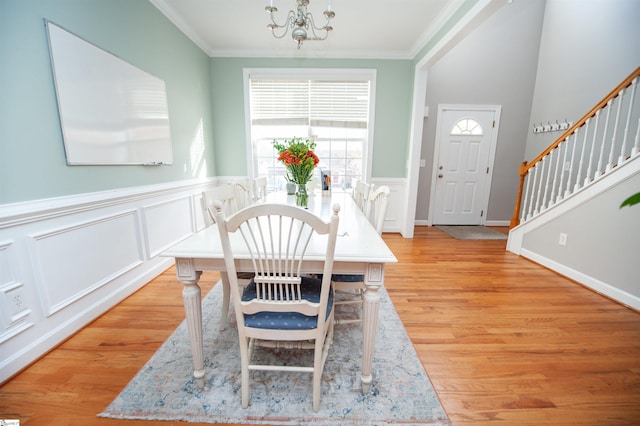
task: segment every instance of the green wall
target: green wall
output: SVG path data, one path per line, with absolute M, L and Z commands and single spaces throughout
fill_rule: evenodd
M 337 59 L 269 59 L 247 58 L 211 58 L 211 65 L 213 124 L 213 138 L 216 154 L 215 168 L 218 175 L 225 176 L 247 175 L 246 162 L 246 131 L 243 80 L 243 68 L 350 68 L 375 69 L 377 74 L 372 173 L 372 177 L 405 177 L 409 134 L 411 102 L 413 85 L 413 66 L 410 60 L 359 60 Z
M 211 112 L 210 59 L 147 0 L 0 0 L 0 204 L 168 182 L 215 175 Z M 162 78 L 166 83 L 173 149 L 174 162 L 172 166 L 153 167 L 137 166 L 67 166 L 56 102 L 44 17 L 149 73 Z
M 406 178 L 415 64 L 444 36 L 446 29 L 435 36 L 413 60 L 305 59 L 209 58 L 147 0 L 0 0 L 0 204 L 214 176 L 236 176 L 248 174 L 246 163 L 246 135 L 244 117 L 243 68 L 364 68 L 377 70 L 376 103 L 372 176 L 382 178 Z M 144 70 L 165 80 L 169 107 L 174 163 L 170 166 L 155 167 L 135 166 L 67 166 L 57 109 L 44 18 L 53 22 Z M 478 0 L 466 0 L 446 28 L 451 28 Z
M 432 37 L 412 60 L 306 59 L 211 58 L 211 70 L 213 109 L 213 138 L 216 151 L 216 172 L 222 176 L 236 176 L 249 174 L 246 168 L 246 124 L 244 120 L 243 68 L 364 68 L 377 70 L 376 103 L 372 167 L 372 177 L 389 178 L 407 177 L 407 166 L 413 96 L 414 68 L 480 0 L 465 0 L 441 29 Z

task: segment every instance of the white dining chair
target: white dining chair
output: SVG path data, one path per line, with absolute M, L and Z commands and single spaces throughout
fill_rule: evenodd
M 264 201 L 266 199 L 267 185 L 267 177 L 264 176 L 254 179 L 253 186 L 253 198 L 254 202 L 260 201 Z
M 361 180 L 357 180 L 354 184 L 352 191 L 352 196 L 357 206 L 364 212 L 366 208 L 366 204 L 370 193 L 373 187 L 373 185 L 365 182 Z
M 319 411 L 322 372 L 332 341 L 334 324 L 333 291 L 330 278 L 333 264 L 339 218 L 339 205 L 333 206 L 333 213 L 328 223 L 309 211 L 291 205 L 273 204 L 255 204 L 226 219 L 222 202 L 215 205 L 215 220 L 218 227 L 231 289 L 231 299 L 234 307 L 238 329 L 241 364 L 241 392 L 243 409 L 249 406 L 249 373 L 254 370 L 275 371 L 295 371 L 313 373 L 313 411 Z M 276 347 L 281 351 L 289 348 L 313 350 L 313 365 L 291 365 L 291 360 L 283 365 L 273 363 L 266 365 L 253 360 L 259 346 Z M 316 248 L 316 255 L 312 261 L 317 263 L 317 248 L 321 246 L 323 280 L 301 275 L 309 247 Z M 237 265 L 251 270 L 255 274 L 249 285 L 241 291 L 236 277 Z M 237 258 L 233 247 L 240 252 L 239 245 L 245 255 Z
M 228 183 L 214 187 L 202 193 L 201 198 L 201 204 L 206 226 L 212 226 L 215 222 L 215 203 L 220 203 L 225 214 L 228 215 L 235 213 L 242 208 L 246 202 L 246 196 L 243 186 L 238 186 L 242 183 L 233 182 L 235 183 Z M 223 318 L 227 318 L 230 300 L 230 295 L 226 286 L 223 291 L 223 298 L 221 312 Z M 240 287 L 247 286 L 254 274 L 242 272 L 237 275 Z M 224 329 L 226 325 L 226 321 L 220 321 L 220 330 Z M 238 201 L 238 196 L 241 196 L 241 202 Z
M 390 187 L 383 185 L 371 191 L 365 206 L 365 215 L 375 228 L 378 234 L 382 234 L 390 192 Z
M 333 274 L 332 281 L 336 294 L 341 298 L 336 301 L 336 305 L 341 305 L 356 304 L 362 307 L 365 287 L 364 280 L 364 276 L 359 274 Z M 379 234 L 382 233 L 388 202 L 390 191 L 389 186 L 383 185 L 374 190 L 369 192 L 364 208 L 365 215 Z M 357 318 L 342 318 L 338 314 L 335 319 L 336 324 L 344 324 L 357 322 L 361 322 L 362 318 L 360 314 Z
M 207 226 L 209 226 L 215 223 L 214 212 L 214 201 L 219 200 L 223 205 L 224 212 L 229 215 L 239 210 L 236 195 L 236 191 L 233 185 L 229 184 L 223 184 L 202 192 L 201 199 L 201 205 L 204 219 Z
M 247 179 L 243 179 L 239 180 L 235 180 L 231 182 L 232 186 L 234 187 L 236 203 L 237 210 L 239 210 L 249 206 L 254 203 L 253 192 L 251 186 L 252 183 Z
M 215 223 L 213 204 L 215 200 L 219 200 L 223 203 L 225 214 L 229 215 L 250 205 L 253 203 L 253 197 L 247 180 L 236 180 L 212 188 L 202 192 L 201 201 L 201 205 L 206 226 Z

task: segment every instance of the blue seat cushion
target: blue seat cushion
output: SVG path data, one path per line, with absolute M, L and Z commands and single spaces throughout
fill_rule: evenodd
M 265 312 L 267 311 L 254 314 L 244 314 L 245 324 L 248 327 L 265 329 L 292 330 L 313 329 L 317 327 L 317 316 L 309 316 L 294 312 Z M 319 302 L 322 281 L 318 279 L 307 277 L 302 277 L 301 286 L 301 294 L 302 298 L 311 302 L 315 303 Z M 252 280 L 243 291 L 241 301 L 248 301 L 255 299 L 257 294 L 255 282 Z M 326 318 L 329 318 L 333 305 L 333 291 L 330 287 L 326 313 Z
M 332 281 L 339 282 L 345 282 L 349 283 L 358 282 L 364 282 L 364 276 L 362 275 L 344 274 L 333 274 L 332 277 Z

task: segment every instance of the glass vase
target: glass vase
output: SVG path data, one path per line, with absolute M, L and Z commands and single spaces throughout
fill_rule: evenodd
M 309 197 L 306 184 L 299 184 L 297 185 L 296 194 L 296 205 L 300 207 L 307 208 L 308 208 L 308 199 Z

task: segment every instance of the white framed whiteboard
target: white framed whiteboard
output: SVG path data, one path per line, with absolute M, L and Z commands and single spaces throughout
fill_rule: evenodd
M 154 165 L 171 164 L 173 160 L 166 90 L 164 81 L 130 64 L 116 56 L 78 37 L 50 21 L 45 20 L 49 41 L 49 47 L 67 165 L 133 165 L 137 164 Z

